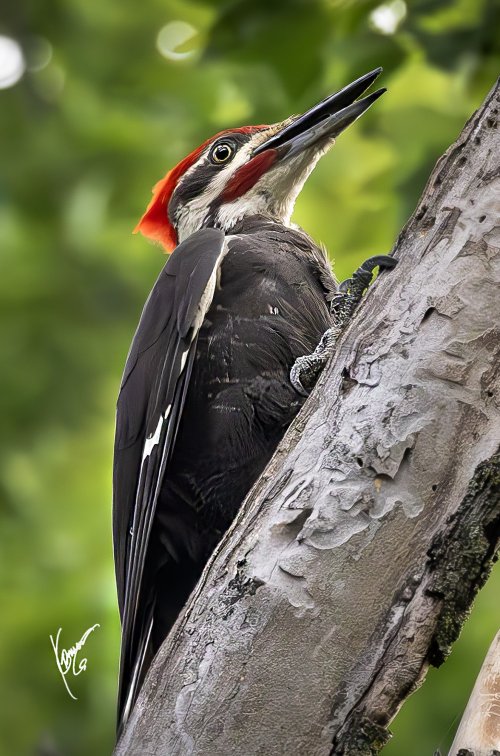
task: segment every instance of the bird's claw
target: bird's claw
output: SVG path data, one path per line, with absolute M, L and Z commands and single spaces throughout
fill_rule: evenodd
M 398 261 L 389 255 L 378 255 L 367 259 L 362 264 L 353 274 L 351 278 L 347 279 L 339 284 L 338 292 L 332 300 L 331 305 L 332 312 L 341 326 L 345 325 L 351 317 L 362 298 L 364 292 L 368 287 L 371 281 L 374 269 L 379 266 L 380 271 L 389 270 L 395 267 Z
M 364 292 L 371 282 L 374 269 L 378 267 L 382 270 L 388 270 L 394 268 L 397 263 L 396 259 L 388 255 L 377 255 L 368 259 L 353 273 L 352 277 L 341 283 L 337 293 L 331 303 L 332 312 L 335 317 L 335 326 L 325 332 L 314 352 L 297 358 L 290 372 L 290 382 L 300 395 L 307 396 L 314 386 L 320 374 L 333 351 L 340 334 L 354 312 L 361 299 Z
M 397 265 L 397 260 L 389 255 L 378 255 L 367 259 L 361 265 L 354 273 L 352 277 L 340 283 L 339 290 L 344 292 L 349 290 L 353 286 L 358 287 L 363 284 L 363 290 L 367 288 L 371 281 L 374 269 L 378 266 L 381 270 L 388 270 L 393 268 Z
M 298 393 L 304 396 L 308 396 L 309 392 L 304 387 L 302 383 L 302 375 L 309 370 L 309 361 L 312 355 L 306 355 L 297 358 L 290 371 L 290 381 L 292 385 Z
M 290 371 L 290 381 L 296 390 L 303 396 L 308 396 L 330 356 L 333 352 L 339 333 L 338 328 L 329 328 L 323 335 L 318 345 L 313 353 L 299 357 L 296 360 Z

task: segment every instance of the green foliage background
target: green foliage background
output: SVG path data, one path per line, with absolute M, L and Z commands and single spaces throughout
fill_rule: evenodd
M 490 89 L 500 69 L 498 7 L 490 0 L 409 0 L 404 18 L 393 35 L 375 30 L 369 16 L 381 2 L 370 0 L 233 0 L 229 2 L 165 0 L 23 0 L 0 10 L 0 32 L 20 41 L 31 69 L 16 86 L 0 91 L 0 290 L 2 359 L 0 397 L 3 435 L 0 459 L 0 753 L 82 756 L 111 752 L 119 633 L 113 574 L 110 523 L 111 461 L 115 398 L 124 360 L 143 302 L 164 260 L 159 250 L 130 233 L 150 197 L 150 186 L 206 137 L 227 126 L 277 121 L 304 109 L 366 71 L 382 64 L 387 95 L 342 138 L 313 174 L 297 204 L 295 220 L 330 250 L 338 275 L 344 278 L 367 256 L 388 251 L 416 202 L 431 168 Z M 476 603 L 473 615 L 449 661 L 414 695 L 394 724 L 395 738 L 385 751 L 388 755 L 423 756 L 448 746 L 485 652 L 499 624 L 498 570 Z M 70 700 L 57 671 L 48 635 L 63 627 L 62 644 L 70 647 L 96 621 L 102 626 L 87 640 L 88 670 L 71 682 L 78 701 Z M 191 24 L 197 33 L 176 51 L 188 55 L 176 62 L 159 53 L 156 36 L 165 25 L 178 20 Z M 53 56 L 44 66 L 42 37 L 52 45 Z

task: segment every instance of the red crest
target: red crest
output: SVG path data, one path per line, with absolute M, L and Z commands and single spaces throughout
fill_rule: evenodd
M 216 139 L 225 134 L 229 135 L 236 132 L 252 133 L 268 127 L 261 125 L 222 131 L 206 141 L 186 157 L 175 167 L 166 174 L 164 178 L 157 182 L 153 188 L 153 197 L 133 233 L 140 233 L 144 236 L 160 243 L 168 254 L 173 251 L 178 242 L 176 231 L 168 216 L 168 205 L 177 184 L 182 175 L 195 163 L 205 149 L 209 145 Z

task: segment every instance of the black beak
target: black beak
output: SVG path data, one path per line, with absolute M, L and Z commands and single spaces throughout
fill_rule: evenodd
M 290 156 L 296 154 L 317 143 L 335 138 L 366 111 L 386 90 L 385 87 L 359 100 L 356 99 L 372 84 L 382 71 L 382 68 L 378 68 L 361 77 L 338 92 L 325 99 L 302 115 L 297 117 L 282 129 L 256 148 L 253 152 L 254 156 L 268 149 L 276 149 L 284 155 Z

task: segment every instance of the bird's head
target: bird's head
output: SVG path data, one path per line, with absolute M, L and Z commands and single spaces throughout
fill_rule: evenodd
M 327 98 L 301 116 L 293 117 L 274 125 L 249 126 L 220 132 L 197 148 L 157 183 L 153 190 L 153 198 L 135 230 L 147 237 L 160 242 L 168 252 L 191 234 L 203 227 L 219 227 L 229 232 L 242 217 L 258 214 L 269 217 L 281 223 L 288 224 L 299 192 L 319 159 L 329 148 L 340 133 L 366 111 L 386 89 L 381 89 L 361 99 L 357 99 L 373 82 L 383 69 L 378 68 Z

